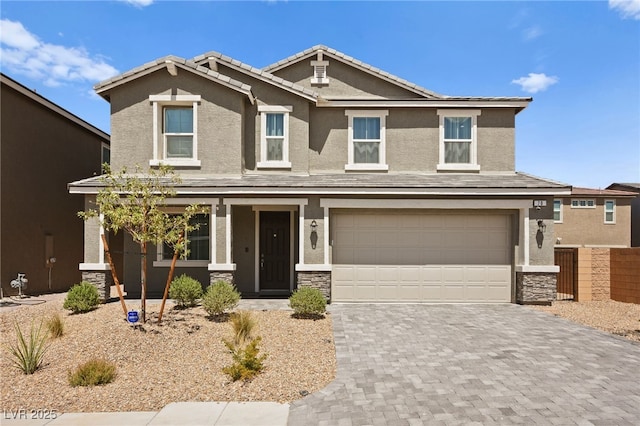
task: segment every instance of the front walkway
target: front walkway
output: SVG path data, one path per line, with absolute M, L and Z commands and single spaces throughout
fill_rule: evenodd
M 322 425 L 523 424 L 637 425 L 640 418 L 640 345 L 540 312 L 516 305 L 374 305 L 334 304 L 329 307 L 333 318 L 338 365 L 337 379 L 323 390 L 293 403 L 289 415 L 289 425 Z

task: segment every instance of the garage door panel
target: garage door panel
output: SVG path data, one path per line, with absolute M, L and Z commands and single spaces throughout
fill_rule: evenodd
M 349 213 L 340 212 L 332 217 L 332 241 L 333 251 L 332 298 L 336 301 L 378 300 L 391 301 L 477 301 L 508 302 L 511 298 L 511 258 L 513 251 L 510 235 L 511 218 L 504 214 L 399 214 L 385 211 L 373 214 Z

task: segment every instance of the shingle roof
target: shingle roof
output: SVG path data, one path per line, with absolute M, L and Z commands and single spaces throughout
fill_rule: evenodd
M 610 188 L 618 189 L 627 190 L 631 191 L 635 193 L 640 193 L 640 183 L 613 183 L 606 188 L 608 189 L 612 189 Z
M 174 64 L 178 67 L 207 77 L 224 85 L 246 94 L 252 99 L 251 86 L 207 68 L 199 65 L 192 61 L 172 55 L 169 55 L 147 63 L 106 80 L 99 83 L 94 86 L 94 90 L 101 95 L 112 88 L 124 83 L 138 76 L 163 68 L 170 64 Z
M 424 96 L 431 98 L 445 98 L 447 97 L 426 89 L 420 86 L 361 61 L 336 50 L 323 45 L 317 45 L 303 51 L 290 56 L 266 67 L 262 70 L 269 72 L 273 72 L 304 59 L 314 55 L 321 51 L 329 56 L 347 63 L 369 73 L 391 82 L 404 88 Z
M 191 61 L 195 63 L 202 63 L 206 61 L 210 58 L 214 58 L 223 64 L 244 73 L 274 84 L 282 88 L 315 100 L 320 96 L 314 91 L 281 78 L 261 69 L 252 66 L 215 51 L 211 51 L 194 57 Z
M 629 196 L 634 197 L 638 195 L 637 193 L 633 192 L 623 191 L 619 190 L 601 189 L 584 188 L 578 187 L 573 187 L 571 191 L 571 196 L 599 196 L 620 197 L 624 197 Z
M 459 194 L 474 195 L 525 193 L 531 192 L 552 194 L 559 193 L 569 193 L 569 186 L 560 183 L 535 177 L 524 173 L 500 174 L 471 174 L 467 173 L 427 174 L 408 174 L 345 173 L 341 174 L 311 175 L 288 175 L 272 174 L 246 175 L 233 177 L 219 176 L 183 176 L 182 183 L 176 186 L 178 194 L 184 192 L 204 194 L 226 193 L 259 194 L 263 193 L 292 194 L 319 193 L 324 192 L 358 194 L 383 193 L 391 195 L 398 194 L 438 195 Z M 69 184 L 77 190 L 71 192 L 83 192 L 91 188 L 98 188 L 102 186 L 100 177 L 94 177 Z

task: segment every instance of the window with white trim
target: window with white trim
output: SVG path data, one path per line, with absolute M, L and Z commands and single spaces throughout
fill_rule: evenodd
M 193 261 L 209 261 L 210 257 L 210 214 L 196 214 L 190 218 L 189 224 L 197 228 L 188 233 L 187 238 L 188 242 L 187 246 L 188 252 L 186 259 L 180 260 Z M 163 244 L 159 249 L 162 251 L 158 254 L 158 260 L 171 260 L 174 255 L 173 249 L 167 244 Z
M 440 142 L 439 147 L 439 163 L 437 167 L 438 170 L 467 170 L 476 171 L 481 169 L 477 161 L 477 117 L 481 114 L 480 110 L 448 110 L 438 109 L 437 113 L 439 117 L 439 138 Z
M 594 208 L 596 207 L 595 200 L 593 199 L 572 199 L 571 202 L 571 208 Z
M 198 151 L 197 138 L 197 106 L 201 99 L 200 95 L 151 95 L 150 99 L 153 109 L 153 158 L 149 164 L 153 166 L 164 164 L 175 166 L 201 166 L 197 156 Z
M 385 141 L 386 117 L 388 114 L 388 110 L 348 110 L 344 113 L 348 118 L 348 162 L 344 169 L 349 170 L 388 170 L 388 166 L 386 163 L 386 145 Z
M 260 160 L 257 164 L 257 168 L 291 168 L 291 163 L 289 159 L 289 116 L 292 111 L 292 106 L 278 106 L 262 105 L 257 107 L 260 114 L 261 129 L 260 152 Z
M 562 200 L 560 199 L 555 199 L 553 203 L 554 203 L 553 206 L 554 222 L 558 223 L 562 223 Z
M 615 200 L 605 200 L 604 205 L 604 223 L 607 224 L 615 224 L 616 219 L 615 216 L 615 204 L 616 206 Z

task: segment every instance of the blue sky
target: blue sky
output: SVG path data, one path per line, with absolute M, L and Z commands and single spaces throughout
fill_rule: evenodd
M 0 65 L 2 72 L 108 133 L 109 129 L 109 104 L 94 94 L 92 88 L 97 82 L 169 54 L 189 58 L 213 50 L 260 68 L 317 44 L 323 44 L 441 94 L 465 96 L 533 96 L 534 102 L 517 116 L 516 147 L 517 170 L 579 186 L 605 187 L 614 182 L 640 182 L 640 0 L 517 2 L 497 1 L 453 2 L 313 2 L 291 1 L 231 2 L 134 0 L 128 1 L 1 1 L 0 6 Z

